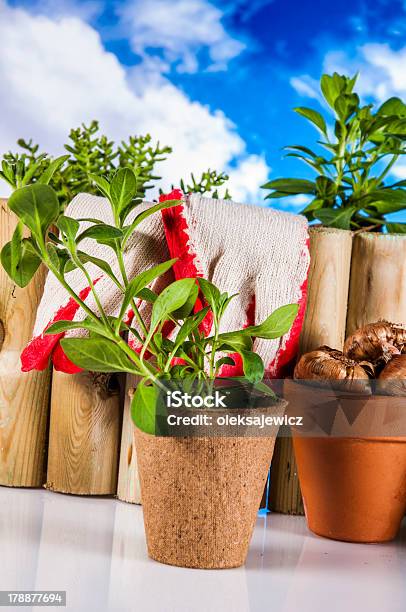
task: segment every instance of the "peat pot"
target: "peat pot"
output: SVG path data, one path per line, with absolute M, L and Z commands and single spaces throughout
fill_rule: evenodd
M 330 398 L 326 398 L 325 408 L 331 414 L 320 421 L 323 431 L 315 431 L 315 435 L 293 435 L 293 442 L 308 528 L 318 535 L 333 539 L 352 542 L 375 543 L 389 541 L 396 537 L 406 510 L 406 397 L 381 396 L 373 395 L 366 397 L 337 393 L 335 415 L 333 420 L 334 391 Z M 287 397 L 292 404 L 292 413 L 299 404 L 307 411 L 314 400 L 314 389 L 290 382 Z M 324 407 L 319 403 L 313 420 L 317 422 Z
M 267 429 L 267 434 L 255 437 L 255 432 L 249 430 L 246 435 L 204 437 L 197 431 L 186 437 L 167 437 L 153 436 L 136 429 L 135 439 L 139 468 L 142 501 L 148 553 L 151 558 L 162 563 L 191 568 L 229 568 L 241 566 L 245 561 L 273 453 L 278 426 Z M 234 413 L 283 416 L 287 402 L 280 400 L 271 407 L 228 411 Z M 199 414 L 199 409 L 192 409 L 189 414 Z

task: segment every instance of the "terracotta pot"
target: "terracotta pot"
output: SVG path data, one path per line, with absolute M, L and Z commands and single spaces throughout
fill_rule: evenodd
M 314 400 L 318 393 L 313 389 L 306 390 L 305 385 L 289 382 L 286 395 L 291 403 L 289 410 L 292 415 L 296 407 L 308 415 L 311 402 L 316 409 L 311 415 L 316 424 L 312 435 L 309 429 L 305 435 L 294 435 L 293 441 L 306 517 L 309 529 L 319 535 L 343 541 L 372 543 L 388 541 L 396 536 L 406 509 L 406 438 L 389 432 L 405 432 L 404 416 L 406 405 L 406 398 L 375 396 L 363 397 L 342 393 L 321 391 L 327 398 L 324 408 L 331 413 L 331 418 L 322 419 L 323 404 Z M 320 421 L 323 427 L 329 422 L 329 436 L 319 428 Z M 334 404 L 332 398 L 335 394 L 336 414 L 333 420 Z
M 260 437 L 157 437 L 135 430 L 135 439 L 139 468 L 145 529 L 149 556 L 157 561 L 172 565 L 195 568 L 230 568 L 244 565 L 272 457 L 278 427 L 274 427 L 272 435 Z M 283 400 L 269 409 L 257 409 L 258 412 L 282 416 L 286 405 Z
M 391 540 L 396 536 L 406 509 L 406 439 L 387 438 L 365 439 L 339 438 L 304 438 L 294 437 L 294 445 L 307 521 L 310 530 L 319 535 L 343 541 L 372 543 Z

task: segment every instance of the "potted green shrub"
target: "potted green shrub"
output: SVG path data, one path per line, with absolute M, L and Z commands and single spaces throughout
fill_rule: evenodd
M 305 351 L 326 343 L 341 350 L 346 331 L 351 334 L 358 327 L 382 317 L 395 321 L 405 316 L 406 298 L 399 291 L 399 297 L 387 296 L 391 285 L 400 286 L 406 272 L 400 268 L 406 252 L 406 223 L 391 221 L 388 215 L 406 210 L 406 180 L 391 180 L 391 173 L 406 153 L 406 105 L 401 99 L 393 97 L 376 108 L 371 104 L 362 104 L 355 88 L 357 76 L 351 78 L 334 73 L 322 76 L 320 85 L 325 104 L 329 112 L 327 119 L 314 108 L 300 107 L 294 110 L 308 120 L 319 132 L 318 151 L 299 145 L 289 145 L 287 156 L 296 158 L 310 166 L 317 176 L 314 180 L 281 178 L 270 181 L 264 187 L 271 190 L 266 198 L 277 199 L 301 194 L 309 197 L 309 202 L 302 212 L 310 221 L 322 222 L 311 233 L 311 247 L 314 263 L 310 272 L 310 301 L 313 310 L 318 309 L 321 326 L 329 324 L 321 302 L 328 307 L 331 320 L 339 320 L 340 330 L 331 324 L 328 338 L 308 330 L 309 321 L 304 325 Z M 355 233 L 354 250 L 357 256 L 352 258 L 351 282 L 347 331 L 345 328 L 346 298 L 349 270 L 344 274 L 342 268 L 347 267 L 351 246 L 350 238 L 342 237 L 342 230 Z M 312 276 L 320 276 L 319 268 L 324 268 L 332 281 L 324 283 L 322 294 L 317 286 L 318 300 L 312 293 Z M 338 285 L 342 295 L 342 313 L 331 313 L 334 291 Z M 325 256 L 330 253 L 331 265 L 326 265 Z M 318 263 L 318 250 L 323 252 Z M 336 262 L 334 252 L 341 258 Z M 318 279 L 318 285 L 323 284 L 323 279 Z
M 285 406 L 262 381 L 265 369 L 262 360 L 252 349 L 252 337 L 268 339 L 278 338 L 290 329 L 298 310 L 297 305 L 286 305 L 275 311 L 261 324 L 226 333 L 219 332 L 221 318 L 233 298 L 203 279 L 187 278 L 173 282 L 157 295 L 147 286 L 171 268 L 175 260 L 164 262 L 129 280 L 123 269 L 119 278 L 106 261 L 90 257 L 80 246 L 85 236 L 113 248 L 120 264 L 129 237 L 146 217 L 166 207 L 176 206 L 179 202 L 168 201 L 157 204 L 128 220 L 140 202 L 137 196 L 137 178 L 131 168 L 122 168 L 110 180 L 94 176 L 94 180 L 111 204 L 114 225 L 107 225 L 96 218 L 85 220 L 91 225 L 83 231 L 79 221 L 61 214 L 56 192 L 48 185 L 36 184 L 18 189 L 9 199 L 8 206 L 18 217 L 20 230 L 23 226 L 30 235 L 24 239 L 19 229 L 2 251 L 2 264 L 11 278 L 22 277 L 29 283 L 42 261 L 86 314 L 82 321 L 57 321 L 49 326 L 45 334 L 61 335 L 70 330 L 79 328 L 88 331 L 87 337 L 62 338 L 61 345 L 67 357 L 80 368 L 95 372 L 126 372 L 141 377 L 132 401 L 132 416 L 135 424 L 146 532 L 149 553 L 154 559 L 170 564 L 194 567 L 229 567 L 241 565 L 244 561 L 272 455 L 277 427 L 272 427 L 270 435 L 254 438 L 252 430 L 245 435 L 211 437 L 193 430 L 190 436 L 160 436 L 161 399 L 168 391 L 168 384 L 197 385 L 201 398 L 215 392 L 221 365 L 234 362 L 230 354 L 239 353 L 244 364 L 245 383 L 260 389 L 266 405 L 260 409 L 239 404 L 238 409 L 282 416 Z M 122 301 L 118 316 L 107 317 L 95 283 L 85 267 L 90 260 L 121 289 Z M 86 279 L 98 309 L 94 312 L 69 285 L 67 274 L 74 269 L 80 270 Z M 207 337 L 199 331 L 199 326 L 210 311 L 214 321 L 214 335 Z M 143 320 L 139 301 L 151 304 L 151 319 Z M 164 329 L 168 324 L 176 328 L 171 340 L 165 336 Z M 194 312 L 199 293 L 206 305 L 202 310 Z M 237 397 L 246 396 L 243 384 L 237 391 Z M 229 393 L 234 397 L 236 380 L 232 382 Z M 49 229 L 53 226 L 59 228 L 58 236 Z M 130 308 L 133 315 L 132 322 L 127 316 Z M 126 342 L 126 335 L 132 335 L 132 342 Z
M 346 336 L 366 324 L 382 318 L 405 323 L 406 293 L 400 289 L 406 284 L 406 223 L 391 221 L 389 215 L 406 209 L 406 181 L 391 179 L 391 171 L 405 158 L 406 106 L 400 98 L 390 98 L 378 107 L 362 103 L 355 90 L 357 77 L 350 78 L 336 73 L 322 75 L 320 85 L 324 108 L 322 113 L 313 108 L 299 107 L 294 110 L 318 130 L 319 136 L 316 148 L 295 144 L 287 147 L 287 156 L 302 161 L 316 174 L 315 179 L 277 178 L 263 186 L 271 191 L 266 197 L 271 201 L 302 194 L 309 198 L 309 204 L 301 211 L 314 225 L 310 227 L 310 242 L 311 262 L 308 281 L 308 307 L 301 336 L 301 352 L 305 353 L 325 344 L 341 351 Z M 284 455 L 287 463 L 294 466 L 293 450 Z M 274 473 L 274 483 L 285 478 L 285 470 L 282 464 L 280 476 Z M 272 505 L 276 508 L 281 508 L 277 498 Z

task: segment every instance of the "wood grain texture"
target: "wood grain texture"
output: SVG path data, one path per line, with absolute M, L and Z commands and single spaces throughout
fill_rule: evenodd
M 306 314 L 301 335 L 300 353 L 302 354 L 315 349 L 324 344 L 337 349 L 341 350 L 345 340 L 348 294 L 351 264 L 352 236 L 351 231 L 326 228 L 312 228 L 310 232 L 310 249 L 311 261 L 308 280 L 308 298 Z
M 277 440 L 272 465 L 270 483 L 270 509 L 274 511 L 286 514 L 303 515 L 304 511 L 299 482 L 296 462 L 293 450 L 292 439 L 287 436 L 286 430 Z
M 333 348 L 342 349 L 345 336 L 353 234 L 349 231 L 329 228 L 310 228 L 310 251 L 311 261 L 308 280 L 308 296 L 306 313 L 300 340 L 300 353 L 302 354 L 315 349 L 324 344 Z M 271 469 L 270 508 L 276 511 L 288 514 L 303 514 L 303 505 L 291 437 L 279 437 L 276 443 L 274 457 Z
M 48 458 L 48 466 L 46 488 L 60 492 L 84 495 L 112 495 L 116 493 L 119 448 L 121 427 L 120 396 L 117 384 L 113 390 L 105 375 L 95 375 L 85 372 L 73 375 L 54 371 L 51 398 L 51 413 Z
M 130 389 L 135 387 L 137 383 L 137 377 L 127 374 L 126 381 L 124 407 L 119 468 L 117 496 L 120 500 L 132 503 L 141 504 L 141 496 L 137 457 L 135 445 L 135 428 L 131 419 L 130 408 L 131 401 L 128 393 Z
M 43 292 L 46 270 L 41 268 L 27 288 L 21 289 L 14 284 L 0 265 L 0 484 L 10 486 L 38 487 L 44 483 L 46 444 L 50 382 L 50 371 L 21 373 L 20 353 L 31 338 L 37 308 Z M 11 239 L 17 222 L 16 218 L 7 208 L 5 200 L 0 200 L 0 247 Z
M 354 238 L 347 323 L 347 336 L 363 325 L 383 318 L 396 323 L 406 323 L 406 235 L 362 233 Z

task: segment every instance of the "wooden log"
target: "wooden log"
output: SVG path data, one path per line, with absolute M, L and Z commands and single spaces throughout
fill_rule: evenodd
M 270 506 L 271 510 L 285 514 L 303 515 L 304 511 L 299 482 L 296 462 L 293 450 L 292 439 L 288 436 L 288 432 L 284 431 L 282 435 L 277 438 L 277 442 L 271 468 L 270 489 Z
M 131 419 L 130 409 L 131 401 L 129 394 L 129 390 L 137 385 L 137 377 L 127 374 L 126 381 L 123 420 L 118 481 L 117 496 L 120 500 L 132 503 L 141 504 L 141 495 L 137 460 L 134 437 L 134 426 Z
M 51 414 L 46 488 L 59 492 L 83 495 L 114 495 L 116 491 L 121 422 L 120 396 L 117 378 L 101 374 L 97 375 L 86 372 L 72 375 L 54 371 L 51 398 Z
M 354 239 L 347 323 L 347 335 L 364 325 L 383 318 L 396 323 L 406 323 L 406 235 L 367 233 L 357 234 Z
M 327 228 L 311 228 L 310 233 L 310 247 L 311 261 L 308 280 L 308 300 L 305 318 L 301 336 L 300 353 L 302 354 L 315 349 L 324 344 L 337 349 L 342 350 L 345 338 L 348 296 L 351 262 L 352 240 L 352 231 Z
M 50 380 L 50 371 L 21 373 L 20 353 L 31 338 L 37 308 L 43 292 L 46 270 L 42 267 L 27 288 L 21 289 L 14 284 L 0 265 L 0 484 L 9 486 L 38 487 L 42 485 L 45 479 L 46 445 L 46 433 L 48 417 Z M 8 209 L 5 200 L 0 200 L 0 247 L 10 240 L 18 220 Z
M 301 335 L 300 354 L 313 350 L 324 344 L 333 348 L 342 349 L 345 338 L 348 295 L 351 263 L 352 239 L 353 235 L 351 231 L 317 227 L 310 229 L 310 249 L 311 261 L 308 280 L 308 296 L 306 314 Z M 286 434 L 277 439 L 271 470 L 270 507 L 275 511 L 290 514 L 303 514 L 303 507 L 292 441 Z

